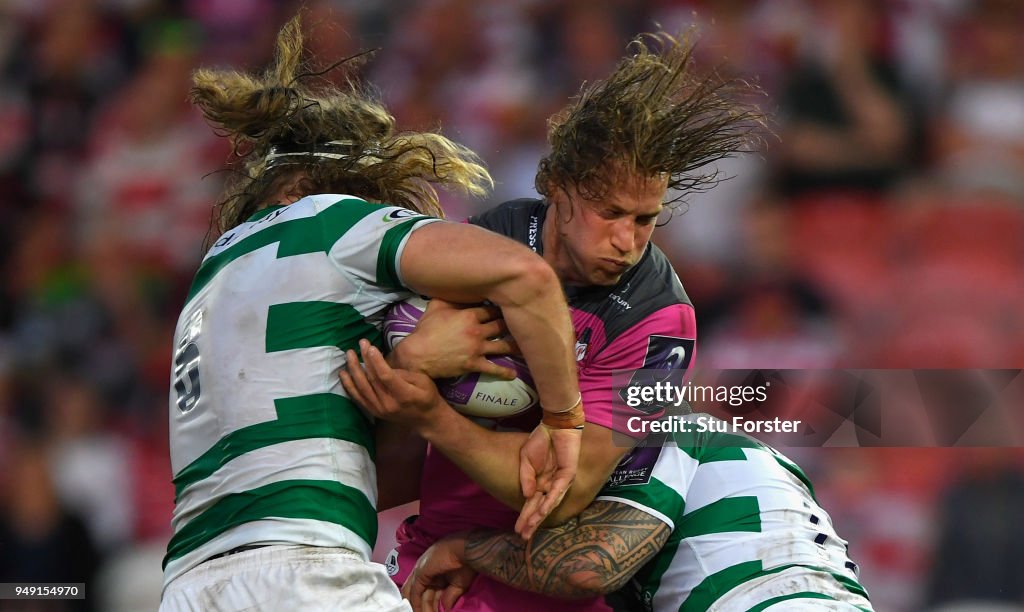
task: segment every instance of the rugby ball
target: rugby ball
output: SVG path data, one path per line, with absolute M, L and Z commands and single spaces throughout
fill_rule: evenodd
M 514 369 L 517 375 L 514 380 L 503 380 L 491 375 L 478 373 L 469 373 L 456 378 L 439 379 L 435 380 L 440 393 L 456 410 L 468 416 L 494 419 L 508 417 L 521 413 L 537 405 L 539 397 L 525 362 L 520 358 L 512 356 L 489 356 L 489 360 L 495 364 Z M 383 323 L 383 331 L 388 348 L 392 349 L 414 330 L 428 303 L 427 299 L 416 296 L 392 305 L 385 315 Z

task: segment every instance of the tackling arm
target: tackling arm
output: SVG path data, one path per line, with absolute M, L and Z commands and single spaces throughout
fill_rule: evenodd
M 531 541 L 525 542 L 513 533 L 481 530 L 471 532 L 462 539 L 456 538 L 439 542 L 437 546 L 453 546 L 452 553 L 462 564 L 516 588 L 568 599 L 592 597 L 615 591 L 620 588 L 665 545 L 671 532 L 670 526 L 651 515 L 626 504 L 601 500 L 593 503 L 578 517 L 561 526 L 539 530 Z M 431 567 L 429 552 L 418 565 L 408 593 L 411 601 L 419 601 L 418 595 L 450 567 Z
M 525 500 L 520 488 L 516 462 L 512 460 L 526 439 L 528 434 L 490 431 L 481 427 L 447 407 L 436 412 L 437 416 L 421 427 L 419 433 L 438 448 L 456 465 L 492 495 L 514 509 L 522 508 Z M 631 448 L 613 445 L 611 429 L 590 423 L 583 430 L 579 465 L 576 478 L 562 502 L 549 516 L 547 524 L 561 523 L 578 514 L 591 503 L 618 463 Z
M 401 274 L 409 288 L 417 292 L 455 302 L 472 303 L 487 299 L 498 306 L 532 373 L 542 403 L 546 408 L 556 411 L 571 408 L 579 397 L 573 345 L 575 340 L 567 305 L 557 276 L 544 260 L 522 245 L 510 239 L 471 225 L 448 223 L 433 223 L 411 232 L 401 257 Z
M 540 425 L 519 449 L 520 461 L 514 473 L 515 483 L 524 496 L 530 496 L 538 502 L 524 507 L 519 521 L 537 525 L 562 498 L 574 479 L 577 470 L 582 432 L 570 427 L 583 419 L 573 346 L 575 338 L 565 298 L 555 272 L 542 258 L 523 245 L 478 227 L 463 224 L 433 223 L 418 229 L 409 236 L 400 260 L 400 273 L 406 285 L 417 292 L 457 302 L 473 302 L 485 299 L 500 307 L 504 319 L 530 369 L 543 407 L 555 413 L 567 412 L 561 425 L 549 430 Z M 502 477 L 498 483 L 480 483 L 490 490 L 495 488 L 508 490 L 509 479 Z M 441 440 L 432 440 L 442 451 L 454 448 Z M 514 465 L 505 455 L 500 457 L 505 465 Z M 455 439 L 455 448 L 465 444 L 465 440 Z M 528 538 L 529 531 L 519 531 Z

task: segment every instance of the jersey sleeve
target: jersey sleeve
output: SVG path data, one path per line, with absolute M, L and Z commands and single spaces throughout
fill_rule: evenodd
M 664 415 L 664 407 L 654 406 L 629 407 L 615 395 L 635 370 L 681 370 L 682 377 L 692 365 L 695 356 L 696 336 L 695 311 L 691 305 L 677 303 L 655 311 L 616 337 L 597 354 L 580 372 L 579 384 L 583 398 L 587 422 L 602 426 L 639 439 L 644 435 L 630 431 L 626 424 L 629 418 L 637 416 L 645 420 L 655 420 Z
M 652 478 L 648 483 L 634 485 L 626 485 L 608 484 L 595 496 L 595 501 L 608 501 L 625 504 L 647 513 L 675 530 L 675 518 L 683 516 L 684 506 L 684 501 L 678 492 L 656 478 Z
M 355 198 L 346 198 L 332 204 L 317 217 L 323 219 L 322 229 L 328 255 L 332 262 L 350 277 L 387 289 L 405 289 L 406 285 L 401 277 L 399 264 L 403 250 L 412 231 L 430 223 L 442 221 L 401 207 L 374 204 Z
M 513 231 L 512 212 L 507 202 L 482 212 L 468 217 L 463 221 L 501 234 L 506 236 L 515 238 Z
M 625 456 L 595 499 L 626 504 L 649 514 L 665 523 L 674 530 L 676 520 L 682 517 L 685 510 L 685 496 L 699 466 L 699 461 L 685 457 L 679 451 L 659 445 L 645 447 L 642 443 Z

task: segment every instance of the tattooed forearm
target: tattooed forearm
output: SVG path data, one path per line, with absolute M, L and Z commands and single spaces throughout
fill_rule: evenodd
M 468 538 L 465 546 L 466 560 L 473 569 L 518 588 L 565 598 L 582 598 L 610 592 L 623 586 L 631 576 L 660 550 L 670 534 L 669 526 L 649 514 L 624 504 L 606 501 L 598 501 L 593 503 L 578 517 L 560 526 L 539 530 L 530 542 L 525 542 L 513 533 L 490 531 L 475 531 Z

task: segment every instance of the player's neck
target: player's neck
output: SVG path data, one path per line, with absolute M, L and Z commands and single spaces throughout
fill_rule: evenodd
M 563 237 L 559 232 L 560 223 L 557 217 L 558 212 L 556 206 L 549 202 L 545 216 L 541 239 L 543 247 L 543 259 L 554 269 L 562 284 L 579 284 L 583 281 L 578 279 L 568 253 L 564 247 Z

